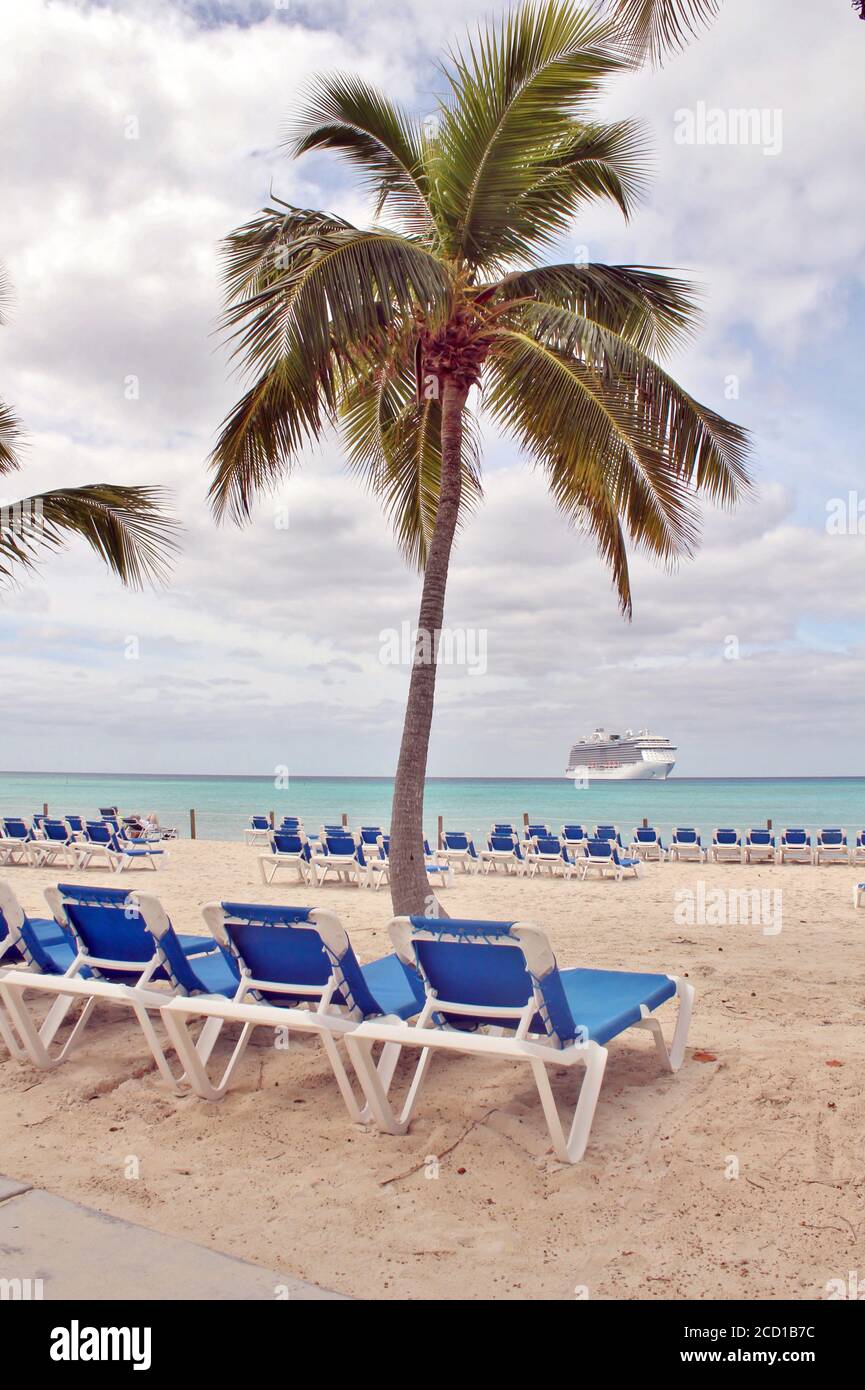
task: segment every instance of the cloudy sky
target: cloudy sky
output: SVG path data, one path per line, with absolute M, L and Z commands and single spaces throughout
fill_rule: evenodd
M 19 0 L 4 8 L 0 90 L 3 209 L 0 252 L 16 291 L 11 323 L 0 331 L 0 396 L 13 404 L 28 429 L 26 482 L 7 478 L 5 500 L 47 487 L 119 480 L 170 485 L 185 532 L 169 589 L 127 594 L 78 544 L 0 595 L 3 664 L 0 767 L 19 770 L 219 772 L 389 774 L 395 761 L 408 674 L 383 635 L 414 619 L 419 580 L 405 569 L 377 507 L 344 472 L 337 440 L 325 442 L 244 530 L 214 527 L 205 503 L 205 461 L 217 426 L 239 391 L 214 328 L 220 301 L 218 239 L 266 202 L 270 187 L 284 199 L 364 221 L 369 213 L 343 167 L 322 156 L 291 165 L 278 152 L 280 129 L 316 69 L 355 68 L 421 113 L 432 109 L 439 84 L 432 58 L 490 5 L 469 0 L 283 0 L 146 0 Z M 634 561 L 635 621 L 624 624 L 592 544 L 566 528 L 515 445 L 488 436 L 484 503 L 454 556 L 447 627 L 468 630 L 465 664 L 442 667 L 430 769 L 434 775 L 558 775 L 573 739 L 595 727 L 648 726 L 678 742 L 681 775 L 862 774 L 865 677 L 865 452 L 862 319 L 865 302 L 865 123 L 861 117 L 865 32 L 846 0 L 790 5 L 788 0 L 726 0 L 715 28 L 663 69 L 623 79 L 604 101 L 607 114 L 641 116 L 651 139 L 655 172 L 644 207 L 628 226 L 601 208 L 575 228 L 560 257 L 689 267 L 706 289 L 706 330 L 673 367 L 690 391 L 753 431 L 757 495 L 734 516 L 706 512 L 700 555 L 672 576 Z M 759 108 L 767 124 L 758 143 L 707 143 L 699 111 Z

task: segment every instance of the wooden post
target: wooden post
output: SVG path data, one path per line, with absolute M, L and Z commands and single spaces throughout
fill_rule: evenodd
M 344 828 L 348 828 L 348 820 L 349 822 L 348 814 L 343 812 L 341 818 L 342 824 Z
M 437 848 L 441 849 L 443 845 L 443 818 L 440 814 L 437 819 Z
M 642 821 L 642 827 L 644 828 L 648 828 L 648 822 L 647 818 L 644 817 Z
M 271 830 L 275 830 L 275 813 L 272 809 L 269 813 L 269 821 Z
M 43 806 L 43 815 L 47 818 L 49 814 L 49 810 L 48 803 L 44 801 Z
M 767 830 L 772 831 L 773 826 L 773 822 L 770 817 L 767 821 Z
M 527 830 L 529 825 L 529 813 L 523 813 L 523 820 L 524 830 Z
M 194 809 L 190 809 L 189 815 L 190 819 L 190 837 L 192 840 L 196 839 L 196 813 Z

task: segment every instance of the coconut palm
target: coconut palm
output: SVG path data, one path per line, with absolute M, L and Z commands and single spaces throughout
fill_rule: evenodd
M 176 548 L 173 534 L 177 526 L 163 512 L 160 488 L 102 483 L 43 492 L 0 506 L 0 580 L 7 580 L 22 568 L 33 568 L 41 551 L 60 549 L 69 535 L 81 535 L 124 583 L 134 587 L 165 578 L 169 554 Z M 0 476 L 16 472 L 22 465 L 20 424 L 12 410 L 0 400 Z M 0 266 L 0 310 L 9 298 L 8 282 Z
M 436 681 L 435 645 L 442 626 L 451 545 L 481 495 L 481 447 L 476 408 L 479 404 L 544 476 L 561 513 L 591 534 L 610 568 L 622 611 L 631 614 L 627 540 L 666 563 L 691 553 L 697 541 L 697 495 L 731 506 L 748 484 L 745 432 L 690 397 L 658 360 L 691 332 L 696 316 L 694 295 L 680 277 L 644 267 L 541 262 L 570 230 L 576 213 L 595 198 L 612 200 L 627 218 L 642 186 L 643 143 L 637 127 L 627 120 L 605 125 L 592 117 L 592 101 L 604 81 L 632 63 L 611 20 L 569 4 L 526 5 L 480 32 L 441 69 L 446 90 L 432 120 L 418 120 L 353 74 L 319 77 L 287 145 L 293 157 L 315 150 L 335 150 L 352 163 L 375 196 L 375 226 L 362 229 L 333 214 L 290 206 L 277 200 L 227 238 L 225 327 L 249 379 L 247 389 L 224 422 L 211 461 L 215 516 L 247 521 L 256 494 L 278 484 L 308 443 L 332 427 L 341 432 L 348 463 L 382 500 L 403 551 L 423 572 L 418 631 L 394 790 L 391 829 L 392 894 L 396 912 L 420 912 L 428 893 L 422 850 L 423 791 Z

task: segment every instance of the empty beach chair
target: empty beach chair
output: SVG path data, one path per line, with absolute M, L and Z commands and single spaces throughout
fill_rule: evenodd
M 627 872 L 638 878 L 640 870 L 640 859 L 625 855 L 614 841 L 591 838 L 587 841 L 585 858 L 580 862 L 580 875 L 585 880 L 591 871 L 596 871 L 602 878 L 610 874 L 619 882 Z
M 75 839 L 66 822 L 55 818 L 44 818 L 42 824 L 39 837 L 32 842 L 32 860 L 38 867 L 48 867 L 59 863 L 66 867 L 73 867 L 76 862 L 74 849 Z
M 838 827 L 822 828 L 817 832 L 814 850 L 814 859 L 817 864 L 831 862 L 849 864 L 851 859 L 849 844 L 846 830 Z
M 203 910 L 206 923 L 222 950 L 231 954 L 242 982 L 234 1000 L 178 997 L 164 1005 L 163 1021 L 194 1092 L 204 1099 L 218 1100 L 226 1093 L 254 1029 L 261 1026 L 286 1032 L 308 1033 L 320 1038 L 352 1122 L 365 1118 L 364 1098 L 356 1095 L 337 1047 L 338 1039 L 367 1019 L 383 1018 L 397 1025 L 417 1014 L 426 1000 L 417 973 L 392 954 L 361 967 L 338 917 L 325 909 L 264 906 L 226 902 L 208 904 Z M 219 1079 L 213 1079 L 208 1071 L 208 1058 L 190 1033 L 190 1026 L 203 1016 L 210 1026 L 229 1022 L 241 1024 L 241 1034 Z M 388 1090 L 400 1048 L 384 1048 L 378 1067 L 369 1062 L 382 1090 Z
M 667 852 L 669 860 L 695 860 L 701 863 L 705 856 L 699 832 L 695 827 L 674 827 L 669 848 Z
M 622 849 L 622 840 L 617 826 L 611 823 L 596 825 L 592 839 L 605 840 L 614 843 Z
M 712 843 L 708 850 L 708 857 L 717 862 L 743 862 L 743 852 L 742 839 L 737 829 L 726 827 L 728 828 L 716 828 L 713 835 Z
M 855 864 L 865 863 L 865 829 L 858 831 L 856 837 L 855 844 L 853 848 L 851 861 Z
M 175 1088 L 179 1085 L 149 1015 L 165 1002 L 165 993 L 153 988 L 159 981 L 171 988 L 170 974 L 163 964 L 162 950 L 187 961 L 197 989 L 207 993 L 237 991 L 238 972 L 210 937 L 176 935 L 157 899 L 117 889 L 61 884 L 45 891 L 56 922 L 74 941 L 73 955 L 65 973 L 12 970 L 0 972 L 0 997 L 30 1062 L 41 1069 L 51 1069 L 64 1061 L 79 1042 L 98 1002 L 114 1003 L 130 1010 L 138 1022 L 163 1079 Z M 55 1001 L 47 1019 L 54 1025 L 49 1031 L 37 1025 L 24 996 L 34 992 Z M 84 1004 L 69 1036 L 57 1050 L 51 1051 L 59 1020 L 77 999 Z M 32 954 L 37 967 L 58 950 L 69 951 L 65 943 L 36 950 L 25 926 L 21 928 L 21 940 L 29 961 Z M 158 926 L 159 944 L 151 929 Z
M 765 862 L 774 863 L 776 858 L 776 839 L 774 835 L 768 828 L 752 827 L 746 834 L 744 840 L 744 855 L 746 863 Z
M 506 873 L 524 874 L 526 870 L 526 860 L 520 847 L 519 841 L 506 833 L 501 834 L 490 834 L 487 847 L 479 852 L 481 870 L 486 876 L 493 868 L 497 873 L 500 867 Z
M 147 864 L 156 871 L 163 859 L 165 851 L 140 842 L 123 840 L 118 832 L 106 822 L 87 821 L 85 825 L 83 835 L 71 845 L 75 855 L 78 869 L 87 869 L 94 860 L 107 864 L 113 871 L 119 873 L 135 864 Z
M 343 831 L 336 833 L 323 834 L 317 845 L 311 847 L 310 864 L 315 884 L 320 887 L 325 883 L 329 875 L 344 883 L 353 883 L 360 887 L 366 883 L 368 865 L 361 845 L 355 843 L 353 836 Z
M 388 928 L 401 962 L 420 973 L 427 996 L 415 1026 L 370 1019 L 346 1035 L 346 1046 L 365 1089 L 372 1116 L 382 1129 L 394 1134 L 405 1134 L 417 1105 L 422 1086 L 434 1056 L 449 1052 L 525 1064 L 533 1074 L 556 1158 L 573 1164 L 582 1158 L 590 1132 L 607 1060 L 607 1043 L 631 1027 L 650 1031 L 663 1066 L 676 1072 L 683 1062 L 694 994 L 689 982 L 667 975 L 583 969 L 560 970 L 545 934 L 531 923 L 405 917 L 395 919 Z M 402 1111 L 397 1111 L 373 1059 L 373 1047 L 380 1042 L 422 1049 Z M 578 1065 L 586 1068 L 571 1125 L 563 1125 L 547 1072 Z M 654 1011 L 676 996 L 680 1002 L 672 1046 L 668 1049 Z
M 294 869 L 300 882 L 309 883 L 312 879 L 310 846 L 301 835 L 291 832 L 275 831 L 270 836 L 270 852 L 259 856 L 259 867 L 263 883 L 273 883 L 277 873 L 282 869 Z
M 526 866 L 529 877 L 534 877 L 547 872 L 550 876 L 561 876 L 569 880 L 576 869 L 567 848 L 557 836 L 535 836 L 526 855 Z
M 551 834 L 549 827 L 543 823 L 530 823 L 525 827 L 524 840 L 530 842 L 539 836 L 545 838 L 549 838 Z
M 36 862 L 33 846 L 37 843 L 33 830 L 22 817 L 6 817 L 2 821 L 3 832 L 0 836 L 0 866 L 7 866 L 17 864 L 31 864 Z
M 366 859 L 379 853 L 381 837 L 385 834 L 381 826 L 361 825 L 359 832 L 359 841 L 363 848 Z
M 508 823 L 494 823 L 490 831 L 490 835 L 503 836 L 507 836 L 515 841 L 519 841 L 518 833 L 512 825 Z
M 269 817 L 261 815 L 252 815 L 249 820 L 249 824 L 243 832 L 246 843 L 253 845 L 268 844 L 271 831 Z
M 655 860 L 662 862 L 665 857 L 665 852 L 661 837 L 657 829 L 650 826 L 640 826 L 634 828 L 632 841 L 629 847 L 629 854 L 644 861 Z
M 778 854 L 779 863 L 791 862 L 811 863 L 813 859 L 812 841 L 810 836 L 803 827 L 788 827 L 781 833 Z
M 303 832 L 303 822 L 301 818 L 292 816 L 284 815 L 280 823 L 281 828 L 298 833 Z
M 477 872 L 479 867 L 478 855 L 472 839 L 464 832 L 449 831 L 443 833 L 443 847 L 439 852 L 441 859 L 450 866 L 460 865 L 466 872 Z
M 25 967 L 28 972 L 62 975 L 73 965 L 77 952 L 74 937 L 51 918 L 33 918 L 23 911 L 11 886 L 0 879 L 0 977 L 11 967 Z M 15 1035 L 11 1018 L 0 998 L 0 1036 L 13 1056 L 22 1061 L 27 1055 L 19 1038 Z M 66 1015 L 69 1005 L 59 999 L 38 1031 L 46 1044 L 51 1041 Z
M 429 842 L 425 837 L 423 843 L 425 859 L 425 869 L 428 879 L 431 884 L 437 883 L 444 887 L 449 887 L 453 885 L 454 879 L 453 871 L 448 861 L 444 859 L 440 850 L 433 851 Z

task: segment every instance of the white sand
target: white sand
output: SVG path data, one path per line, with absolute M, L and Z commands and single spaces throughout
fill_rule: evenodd
M 572 882 L 460 877 L 444 899 L 451 915 L 534 920 L 546 928 L 561 963 L 686 974 L 698 992 L 686 1061 L 676 1077 L 659 1071 L 649 1035 L 634 1032 L 614 1042 L 586 1158 L 573 1168 L 555 1162 L 529 1073 L 498 1063 L 451 1057 L 434 1064 L 412 1132 L 400 1139 L 350 1125 L 322 1054 L 311 1040 L 277 1052 L 263 1030 L 228 1098 L 216 1106 L 164 1090 L 138 1032 L 118 1011 L 104 1010 L 69 1063 L 47 1075 L 10 1060 L 0 1047 L 0 1171 L 110 1212 L 354 1295 L 377 1298 L 572 1298 L 583 1285 L 591 1298 L 822 1298 L 828 1281 L 865 1268 L 865 1190 L 862 1079 L 865 1060 L 865 911 L 853 912 L 850 887 L 863 868 L 698 866 L 648 865 L 640 882 Z M 121 882 L 159 893 L 178 930 L 201 930 L 200 904 L 219 897 L 300 904 L 326 903 L 340 914 L 362 960 L 388 951 L 389 896 L 351 888 L 261 887 L 254 847 L 201 841 L 177 843 L 164 873 L 130 872 Z M 676 925 L 674 891 L 700 881 L 709 887 L 783 889 L 783 930 L 774 936 L 753 925 Z M 2 871 L 29 912 L 45 916 L 42 888 L 74 872 L 15 868 Z M 562 1104 L 574 1097 L 580 1068 L 557 1083 Z M 438 1178 L 424 1176 L 429 1154 L 440 1158 Z M 130 1156 L 140 1161 L 140 1177 L 125 1177 Z M 93 870 L 87 879 L 104 884 L 111 876 Z

